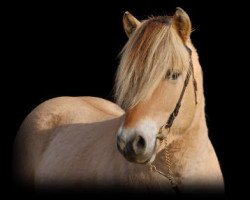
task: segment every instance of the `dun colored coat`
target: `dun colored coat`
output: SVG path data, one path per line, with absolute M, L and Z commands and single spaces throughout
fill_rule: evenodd
M 149 169 L 148 163 L 153 162 L 160 171 L 167 173 L 167 164 L 163 153 L 165 148 L 169 148 L 170 166 L 175 180 L 182 192 L 212 190 L 223 191 L 223 179 L 220 167 L 213 147 L 209 139 L 204 110 L 205 104 L 203 90 L 202 70 L 199 63 L 197 51 L 192 44 L 190 37 L 191 31 L 191 23 L 189 17 L 182 9 L 178 8 L 173 16 L 152 17 L 141 22 L 128 12 L 124 14 L 123 23 L 125 31 L 129 38 L 121 54 L 121 61 L 116 75 L 115 92 L 116 104 L 100 98 L 90 97 L 62 97 L 49 100 L 43 103 L 33 110 L 25 119 L 16 137 L 14 152 L 14 162 L 15 175 L 21 182 L 37 189 L 60 188 L 103 188 L 107 186 L 123 189 L 172 191 L 169 180 L 163 176 Z M 192 81 L 188 83 L 178 115 L 168 134 L 167 144 L 159 142 L 156 137 L 160 127 L 164 124 L 173 110 L 180 95 L 189 66 L 189 56 L 186 46 L 191 49 L 194 72 L 193 76 L 197 82 L 197 104 L 195 104 L 195 97 Z

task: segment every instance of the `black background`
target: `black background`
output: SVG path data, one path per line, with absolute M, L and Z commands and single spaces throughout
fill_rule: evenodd
M 236 126 L 238 117 L 235 117 L 242 101 L 241 92 L 239 84 L 243 84 L 241 78 L 245 72 L 241 69 L 242 64 L 239 54 L 244 43 L 240 31 L 244 30 L 245 24 L 241 22 L 245 19 L 244 3 L 227 1 L 219 3 L 215 1 L 156 0 L 152 1 L 128 1 L 84 1 L 80 4 L 70 3 L 13 3 L 7 7 L 4 16 L 6 37 L 3 38 L 7 44 L 3 55 L 6 61 L 1 74 L 2 93 L 4 94 L 2 109 L 6 111 L 4 124 L 8 127 L 4 134 L 4 148 L 6 145 L 7 175 L 11 172 L 10 164 L 12 147 L 15 135 L 22 121 L 29 112 L 39 104 L 47 99 L 59 96 L 96 96 L 112 100 L 114 76 L 119 60 L 118 54 L 127 40 L 122 25 L 122 16 L 127 9 L 139 19 L 144 19 L 152 15 L 158 15 L 173 14 L 177 6 L 181 7 L 189 14 L 195 31 L 192 34 L 192 40 L 199 52 L 200 60 L 204 73 L 204 82 L 206 101 L 207 122 L 211 139 L 219 158 L 224 176 L 227 196 L 231 196 L 241 186 L 237 184 L 234 165 L 237 161 L 231 142 L 239 132 L 239 127 Z M 13 191 L 10 175 L 8 177 L 8 188 Z

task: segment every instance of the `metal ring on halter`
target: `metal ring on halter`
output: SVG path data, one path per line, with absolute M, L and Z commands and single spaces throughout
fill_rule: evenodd
M 156 139 L 159 139 L 161 141 L 166 138 L 166 135 L 163 134 L 163 129 L 168 129 L 168 134 L 170 132 L 170 128 L 166 128 L 166 125 L 165 124 L 161 126 L 159 130 L 157 136 L 156 134 Z
M 156 136 L 157 139 L 162 140 L 165 138 L 165 137 L 162 132 L 163 129 L 165 125 L 162 125 L 159 130 L 157 135 Z

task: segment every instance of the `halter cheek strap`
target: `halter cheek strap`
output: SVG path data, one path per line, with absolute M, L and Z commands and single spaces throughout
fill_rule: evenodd
M 159 139 L 163 139 L 164 137 L 162 134 L 162 128 L 169 129 L 171 128 L 176 117 L 178 116 L 179 110 L 181 106 L 182 100 L 189 82 L 191 75 L 193 75 L 193 82 L 195 98 L 195 104 L 197 104 L 197 83 L 194 76 L 194 72 L 192 58 L 192 51 L 186 44 L 185 47 L 187 50 L 189 54 L 189 67 L 184 83 L 180 96 L 178 100 L 174 109 L 170 115 L 166 123 L 160 128 L 159 133 L 157 137 Z

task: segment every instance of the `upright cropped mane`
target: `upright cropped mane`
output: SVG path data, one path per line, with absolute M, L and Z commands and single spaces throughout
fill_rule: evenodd
M 163 16 L 161 17 L 154 17 L 144 21 L 138 29 L 134 31 L 121 53 L 121 61 L 117 72 L 115 84 L 115 93 L 116 103 L 122 107 L 125 110 L 135 106 L 140 101 L 151 96 L 153 92 L 166 75 L 169 69 L 174 69 L 181 72 L 187 70 L 189 62 L 188 53 L 184 45 L 175 28 L 171 24 L 172 17 Z

